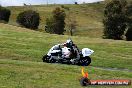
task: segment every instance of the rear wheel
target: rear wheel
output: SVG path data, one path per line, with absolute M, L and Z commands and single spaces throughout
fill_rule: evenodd
M 50 63 L 55 63 L 56 61 L 52 56 L 49 60 Z

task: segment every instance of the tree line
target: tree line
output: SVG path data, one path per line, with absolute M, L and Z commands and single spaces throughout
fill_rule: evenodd
M 55 34 L 63 35 L 65 31 L 64 29 L 65 27 L 65 23 L 66 25 L 65 20 L 66 15 L 65 11 L 66 9 L 69 10 L 69 8 L 65 6 L 61 6 L 61 9 L 60 7 L 56 7 L 52 12 L 52 16 L 47 18 L 46 21 L 45 31 L 48 33 Z M 40 23 L 40 19 L 41 19 L 39 15 L 40 14 L 35 11 L 31 10 L 27 10 L 27 11 L 20 12 L 17 17 L 16 22 L 22 27 L 23 27 L 35 30 L 39 28 L 38 27 Z M 11 13 L 12 12 L 8 9 L 0 6 L 0 21 L 3 22 L 8 23 Z M 75 29 L 75 27 L 71 28 L 74 29 Z M 72 25 L 75 26 L 77 25 Z
M 0 7 L 0 21 L 3 22 L 8 22 L 9 20 L 10 14 L 11 16 L 11 11 L 10 10 L 5 8 L 1 6 Z

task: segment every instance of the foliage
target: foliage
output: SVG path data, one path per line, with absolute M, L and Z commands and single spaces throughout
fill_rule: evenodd
M 8 22 L 11 14 L 11 11 L 10 10 L 0 6 L 0 21 L 3 21 Z
M 127 18 L 127 24 L 128 28 L 126 34 L 125 33 L 126 39 L 126 40 L 131 41 L 132 41 L 132 3 L 130 3 L 127 7 L 126 12 L 128 20 Z
M 127 42 L 128 41 L 132 41 L 132 25 L 130 25 L 125 35 L 126 37 Z
M 53 15 L 51 18 L 47 18 L 46 23 L 46 27 L 45 28 L 46 32 L 50 33 L 59 34 L 64 34 L 62 33 L 66 30 L 64 30 L 65 26 L 65 15 L 66 17 L 65 11 L 61 9 L 58 7 L 56 9 L 55 7 L 55 11 L 54 9 L 52 13 Z
M 52 17 L 48 18 L 47 17 L 46 22 L 45 31 L 48 33 L 55 33 L 54 26 L 54 21 Z
M 126 1 L 116 0 L 112 0 L 112 1 L 106 4 L 104 12 L 104 17 L 103 21 L 104 25 L 104 36 L 105 38 L 114 39 L 121 39 L 122 34 L 123 35 L 126 28 L 126 18 L 125 11 Z
M 19 15 L 17 17 L 17 23 L 27 28 L 33 29 L 37 29 L 39 25 L 39 22 L 40 18 L 39 13 L 36 12 L 31 10 L 29 10 L 19 13 Z
M 78 5 L 78 2 L 74 2 L 75 5 Z

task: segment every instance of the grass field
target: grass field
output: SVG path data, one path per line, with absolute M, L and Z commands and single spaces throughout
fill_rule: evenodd
M 76 5 L 68 4 L 70 5 L 64 5 L 65 7 L 69 7 L 70 9 L 70 16 L 77 21 L 77 28 L 74 33 L 73 35 L 76 36 L 86 36 L 94 38 L 101 38 L 103 35 L 103 22 L 102 24 L 103 18 L 103 13 L 105 5 L 105 3 L 109 2 L 110 1 L 112 0 L 105 0 L 105 2 L 86 4 L 88 3 L 84 4 Z M 37 11 L 40 15 L 41 20 L 40 21 L 39 29 L 42 31 L 44 31 L 45 24 L 46 18 L 50 16 L 51 15 L 53 10 L 57 7 L 61 7 L 61 5 L 55 4 L 53 5 L 44 5 L 28 6 L 18 6 L 6 7 L 11 10 L 11 15 L 10 19 L 9 24 L 19 26 L 16 22 L 16 18 L 20 12 L 22 12 L 26 10 L 33 10 Z M 68 10 L 65 10 L 66 14 L 68 15 L 69 12 Z M 71 34 L 67 30 L 65 34 Z M 129 3 L 132 1 L 130 0 L 125 0 Z M 65 29 L 68 30 L 67 25 L 66 25 Z M 68 16 L 66 18 L 66 20 L 67 20 Z M 64 21 L 66 22 L 67 24 L 67 21 Z
M 73 5 L 63 5 L 70 8 L 71 14 L 77 21 L 78 26 L 76 31 L 73 37 L 66 35 L 60 35 L 50 34 L 19 27 L 19 26 L 16 22 L 16 18 L 19 13 L 26 10 L 31 9 L 36 11 L 40 13 L 41 20 L 40 22 L 39 29 L 44 30 L 45 23 L 45 19 L 51 14 L 52 10 L 56 7 L 61 7 L 61 5 L 52 5 L 24 6 L 8 7 L 11 11 L 11 15 L 10 19 L 9 24 L 0 23 L 0 88 L 82 88 L 78 80 L 81 78 L 81 66 L 71 65 L 57 64 L 43 63 L 41 59 L 53 45 L 60 43 L 64 43 L 68 38 L 72 38 L 75 44 L 77 44 L 80 50 L 87 47 L 95 51 L 92 56 L 91 54 L 92 62 L 89 66 L 85 67 L 85 71 L 88 71 L 89 75 L 89 78 L 93 80 L 98 79 L 127 79 L 132 80 L 132 41 L 116 40 L 102 39 L 103 31 L 103 26 L 102 22 L 103 14 L 104 3 L 91 3 L 93 4 Z M 132 88 L 131 84 L 130 86 L 89 86 L 85 88 L 112 88 L 110 87 L 119 88 Z M 67 9 L 65 13 L 68 13 Z M 132 1 L 128 0 L 126 1 Z M 105 0 L 108 1 L 110 0 Z
M 60 64 L 50 64 L 39 62 L 22 61 L 10 60 L 0 60 L 0 88 L 63 88 L 82 88 L 79 83 L 79 80 L 81 76 L 81 67 L 77 66 L 64 65 Z M 132 73 L 123 71 L 112 71 L 102 70 L 91 67 L 86 67 L 85 70 L 89 72 L 89 78 L 93 80 L 98 79 L 131 79 L 132 77 Z M 98 88 L 111 88 L 111 86 L 96 86 Z M 131 86 L 117 86 L 115 87 L 124 88 L 131 88 Z M 89 86 L 88 88 L 95 88 L 95 86 Z
M 58 35 L 51 34 L 53 35 L 36 31 L 29 30 L 25 28 L 22 28 L 6 24 L 1 23 L 0 26 L 0 88 L 63 88 L 81 88 L 81 87 L 78 80 L 80 78 L 81 74 L 81 67 L 77 66 L 69 65 L 57 64 L 53 64 L 43 63 L 41 59 L 43 55 L 47 53 L 48 49 L 53 45 L 59 43 L 65 42 L 68 37 L 69 39 L 69 36 L 65 35 L 58 36 Z M 73 40 L 75 44 L 77 44 L 80 49 L 87 47 L 92 49 L 96 52 L 91 56 L 92 60 L 91 66 L 86 67 L 85 70 L 89 72 L 89 78 L 92 79 L 128 79 L 132 80 L 132 42 L 123 41 L 119 40 L 112 40 L 97 38 L 83 37 L 75 36 L 70 38 L 74 39 Z M 122 69 L 122 70 L 119 71 L 120 70 L 115 71 L 96 68 L 97 67 L 109 68 L 113 68 Z M 115 87 L 124 88 L 131 88 L 132 86 L 117 86 Z M 97 86 L 97 88 L 111 88 L 108 86 Z M 126 69 L 130 71 L 127 71 L 123 70 L 123 69 Z M 90 86 L 90 88 L 94 88 L 94 86 Z
M 100 4 L 95 3 L 93 4 L 74 5 L 64 5 L 65 7 L 69 7 L 70 9 L 70 15 L 74 20 L 75 18 L 77 22 L 77 26 L 78 25 L 76 30 L 74 34 L 74 35 L 81 36 L 99 37 L 102 37 L 102 33 L 103 27 L 102 22 L 103 14 L 103 10 L 104 4 Z M 22 6 L 6 7 L 11 10 L 11 15 L 10 19 L 9 24 L 13 25 L 17 25 L 18 27 L 18 24 L 16 22 L 16 18 L 20 12 L 22 12 L 26 10 L 33 10 L 37 11 L 40 15 L 41 18 L 39 28 L 40 30 L 44 30 L 45 22 L 47 17 L 49 17 L 52 13 L 53 10 L 57 7 L 61 7 L 61 5 L 40 5 L 36 6 Z M 67 10 L 65 10 L 66 14 L 68 15 L 69 11 Z M 66 28 L 64 29 L 68 30 L 66 25 Z M 65 33 L 68 34 L 68 31 Z M 67 17 L 68 17 L 67 15 L 66 19 L 67 20 Z M 68 22 L 66 21 L 66 23 Z

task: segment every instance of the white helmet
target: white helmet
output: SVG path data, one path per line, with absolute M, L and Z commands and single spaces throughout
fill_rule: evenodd
M 73 41 L 70 39 L 69 39 L 65 42 L 71 45 L 73 44 Z

